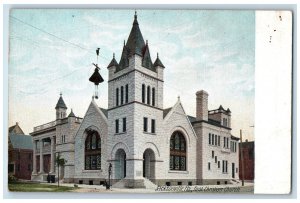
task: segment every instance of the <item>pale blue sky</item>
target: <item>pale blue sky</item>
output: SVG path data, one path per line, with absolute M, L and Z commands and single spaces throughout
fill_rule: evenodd
M 83 117 L 91 100 L 94 88 L 88 80 L 93 71 L 92 62 L 96 62 L 95 48 L 101 47 L 99 62 L 105 82 L 100 85 L 100 99 L 96 102 L 102 107 L 107 108 L 107 67 L 114 52 L 119 62 L 124 39 L 127 40 L 133 21 L 134 10 L 48 9 L 28 9 L 18 10 L 11 10 L 10 26 L 9 75 L 9 124 L 13 125 L 17 120 L 26 133 L 31 132 L 34 126 L 49 122 L 55 119 L 55 105 L 61 91 L 68 108 L 69 114 L 71 107 L 77 116 Z M 230 11 L 168 10 L 137 10 L 139 25 L 144 38 L 149 44 L 151 57 L 154 62 L 158 51 L 161 60 L 165 66 L 165 76 L 164 109 L 173 106 L 179 95 L 187 114 L 195 116 L 195 92 L 201 89 L 206 90 L 209 94 L 209 109 L 217 109 L 221 103 L 225 109 L 230 108 L 232 112 L 232 126 L 234 135 L 239 137 L 239 129 L 243 129 L 245 136 L 252 140 L 253 136 L 254 114 L 255 17 L 255 11 Z M 33 26 L 48 32 L 48 34 L 32 27 Z

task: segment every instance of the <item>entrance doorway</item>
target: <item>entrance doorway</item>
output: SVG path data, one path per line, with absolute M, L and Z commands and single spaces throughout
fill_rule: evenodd
M 155 177 L 155 157 L 154 153 L 152 149 L 146 149 L 143 155 L 143 177 L 144 177 L 148 179 L 154 179 Z
M 115 179 L 122 179 L 126 177 L 126 154 L 124 150 L 122 149 L 118 149 L 115 156 L 116 159 L 115 164 Z

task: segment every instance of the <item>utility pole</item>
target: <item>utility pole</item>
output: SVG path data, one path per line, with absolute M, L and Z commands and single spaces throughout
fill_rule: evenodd
M 242 135 L 242 131 L 240 128 L 240 144 L 241 142 L 240 147 L 241 160 L 242 166 L 242 186 L 244 186 L 244 164 L 243 151 L 242 144 L 243 146 Z

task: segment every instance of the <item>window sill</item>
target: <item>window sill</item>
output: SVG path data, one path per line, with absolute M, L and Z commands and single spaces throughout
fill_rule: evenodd
M 176 173 L 185 174 L 189 174 L 189 172 L 187 171 L 173 170 L 169 170 L 168 173 Z
M 154 133 L 143 131 L 144 134 L 155 135 L 157 134 L 155 133 Z
M 91 173 L 102 172 L 102 169 L 96 170 L 87 170 L 85 169 L 81 171 L 84 173 Z
M 117 136 L 118 135 L 126 134 L 128 132 L 126 131 L 124 132 L 117 133 L 113 134 Z

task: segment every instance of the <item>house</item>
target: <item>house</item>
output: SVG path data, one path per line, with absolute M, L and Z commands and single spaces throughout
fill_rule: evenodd
M 32 169 L 32 161 L 33 153 L 32 144 L 32 140 L 31 136 L 27 135 L 26 136 L 20 127 L 17 122 L 16 125 L 9 127 L 8 148 L 8 174 L 10 175 L 14 175 L 16 178 L 21 179 L 25 179 L 29 180 L 31 179 Z

